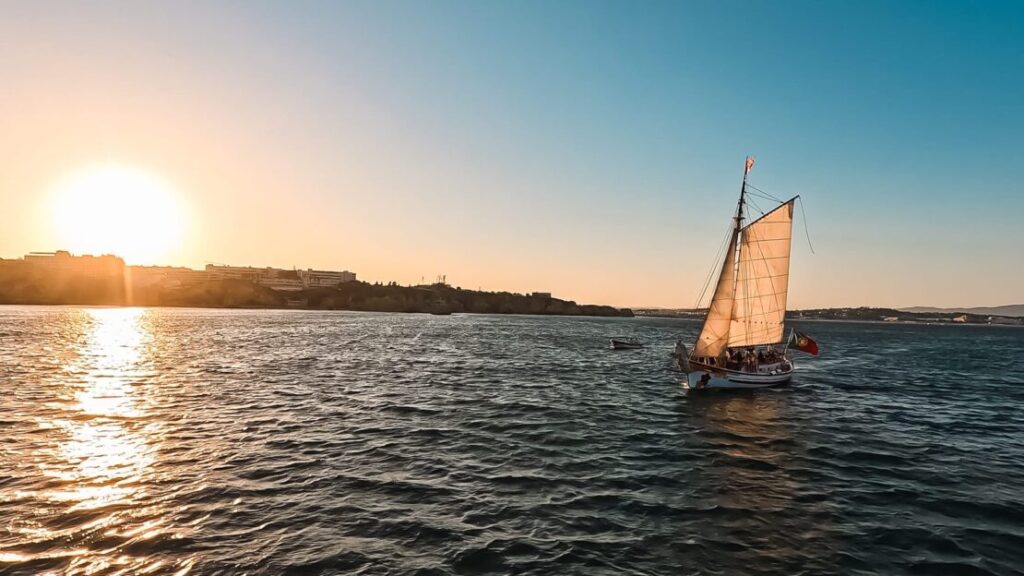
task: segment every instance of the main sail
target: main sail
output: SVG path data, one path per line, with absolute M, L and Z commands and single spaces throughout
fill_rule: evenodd
M 708 312 L 694 351 L 695 357 L 717 357 L 722 355 L 728 347 L 755 346 L 780 342 L 783 336 L 788 284 L 792 220 L 795 198 L 784 203 L 755 221 L 733 233 Z
M 732 316 L 729 330 L 728 347 L 752 346 L 782 342 L 787 301 L 793 209 L 795 200 L 789 200 L 742 229 Z

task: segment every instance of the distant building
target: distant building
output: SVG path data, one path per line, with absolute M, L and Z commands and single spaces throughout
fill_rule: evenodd
M 206 273 L 210 280 L 226 280 L 230 279 L 247 281 L 276 290 L 295 291 L 306 288 L 327 287 L 334 287 L 341 283 L 355 281 L 356 274 L 348 271 L 292 270 L 267 267 L 263 268 L 243 267 L 207 264 Z
M 133 286 L 146 287 L 157 286 L 163 288 L 175 288 L 194 285 L 201 283 L 207 279 L 207 272 L 183 267 L 149 266 L 128 266 L 126 277 Z
M 356 274 L 349 271 L 327 271 L 308 269 L 304 271 L 300 270 L 298 273 L 305 287 L 309 288 L 324 287 L 334 287 L 341 283 L 352 282 L 356 280 Z
M 884 316 L 883 315 L 882 320 L 886 322 L 896 322 L 900 319 L 899 318 L 898 316 Z
M 231 279 L 240 280 L 246 280 L 255 283 L 259 283 L 260 279 L 265 275 L 268 268 L 241 267 L 222 265 L 206 264 L 205 271 L 210 280 L 227 280 Z
M 265 267 L 260 268 L 210 264 L 206 265 L 204 270 L 167 266 L 126 266 L 122 258 L 112 255 L 91 256 L 87 255 L 75 256 L 65 249 L 52 252 L 31 252 L 22 258 L 12 259 L 0 259 L 0 269 L 5 272 L 23 270 L 28 273 L 36 273 L 62 282 L 80 278 L 112 280 L 122 283 L 128 288 L 178 288 L 200 284 L 207 281 L 240 280 L 283 291 L 298 291 L 309 288 L 335 287 L 343 283 L 356 281 L 356 274 L 350 271 L 302 270 Z
M 92 278 L 114 277 L 123 275 L 125 268 L 124 259 L 111 255 L 94 256 L 90 255 L 73 256 L 70 252 L 63 250 L 52 252 L 32 252 L 25 256 L 23 262 L 27 265 L 41 269 L 51 273 L 77 274 Z
M 962 323 L 968 322 L 967 321 L 968 317 L 966 314 L 962 314 L 964 315 L 957 316 L 952 319 L 953 322 Z
M 297 271 L 272 268 L 267 268 L 265 274 L 258 283 L 263 286 L 277 290 L 290 291 L 296 291 L 301 290 L 305 287 Z

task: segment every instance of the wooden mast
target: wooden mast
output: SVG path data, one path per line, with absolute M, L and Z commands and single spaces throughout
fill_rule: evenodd
M 734 272 L 734 282 L 738 282 L 739 278 L 739 269 L 741 258 L 741 242 L 742 224 L 744 216 L 745 196 L 746 183 L 748 175 L 754 164 L 754 159 L 748 155 L 745 161 L 744 172 L 741 187 L 741 191 L 738 204 L 734 235 L 735 249 L 736 250 L 734 262 L 735 267 Z M 727 343 L 722 354 L 727 354 L 729 348 Z M 734 294 L 735 292 L 735 283 L 734 285 Z M 735 311 L 735 302 L 733 305 Z

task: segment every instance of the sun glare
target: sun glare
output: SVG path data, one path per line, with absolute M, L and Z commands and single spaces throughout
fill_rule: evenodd
M 176 194 L 170 185 L 158 177 L 138 169 L 116 165 L 102 165 L 76 174 L 58 184 L 54 197 L 53 215 L 57 236 L 61 243 L 60 248 L 83 254 L 113 254 L 121 256 L 130 264 L 160 264 L 178 248 L 183 236 L 184 216 Z

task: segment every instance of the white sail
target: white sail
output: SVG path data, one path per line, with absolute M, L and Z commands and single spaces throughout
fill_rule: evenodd
M 782 342 L 788 290 L 791 236 L 794 199 L 781 205 L 742 229 L 736 277 L 736 284 L 732 299 L 731 321 L 727 332 L 729 347 L 752 346 Z
M 734 231 L 726 256 L 704 324 L 694 349 L 694 356 L 701 357 L 718 357 L 724 352 L 729 341 L 730 324 L 732 320 L 736 282 L 735 270 L 736 244 L 736 234 Z

